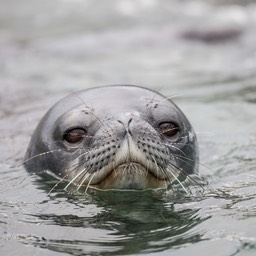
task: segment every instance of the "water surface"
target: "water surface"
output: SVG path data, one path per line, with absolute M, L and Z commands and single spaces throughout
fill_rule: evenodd
M 202 0 L 195 1 L 117 0 L 102 1 L 36 0 L 12 0 L 0 2 L 0 124 L 1 128 L 0 147 L 0 249 L 1 255 L 161 255 L 255 255 L 256 247 L 256 91 L 256 5 L 254 1 Z M 106 84 L 136 84 L 157 90 L 172 98 L 189 118 L 198 135 L 201 160 L 200 173 L 206 178 L 209 184 L 201 194 L 174 197 L 154 192 L 95 193 L 69 192 L 59 187 L 48 194 L 54 183 L 29 175 L 20 164 L 34 128 L 43 115 L 55 102 L 68 93 L 86 88 Z

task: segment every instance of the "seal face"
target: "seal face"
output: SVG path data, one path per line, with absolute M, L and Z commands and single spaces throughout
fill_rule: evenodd
M 52 173 L 55 177 L 66 180 L 75 185 L 79 188 L 83 186 L 101 189 L 135 189 L 140 190 L 145 189 L 168 188 L 174 181 L 178 181 L 180 176 L 188 175 L 198 171 L 198 149 L 196 136 L 189 122 L 183 113 L 173 102 L 156 92 L 142 87 L 124 85 L 122 86 L 112 86 L 98 87 L 81 91 L 64 98 L 54 105 L 41 120 L 33 134 L 25 158 L 24 167 L 30 172 L 41 174 L 46 171 Z

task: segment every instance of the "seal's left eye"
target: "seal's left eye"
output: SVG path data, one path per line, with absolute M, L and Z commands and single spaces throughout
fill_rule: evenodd
M 87 134 L 85 130 L 81 129 L 72 129 L 74 130 L 70 130 L 65 133 L 64 132 L 63 138 L 65 141 L 71 144 L 74 144 L 82 141 L 86 135 Z
M 159 128 L 162 134 L 166 136 L 167 137 L 173 137 L 178 134 L 179 130 L 179 128 L 176 124 L 169 122 L 166 122 L 159 124 Z

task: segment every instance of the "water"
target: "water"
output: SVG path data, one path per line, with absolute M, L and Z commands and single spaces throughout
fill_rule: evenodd
M 223 0 L 174 1 L 138 0 L 81 1 L 57 0 L 50 1 L 28 0 L 12 0 L 0 2 L 0 124 L 1 128 L 0 147 L 0 249 L 1 255 L 163 255 L 255 255 L 256 247 L 256 110 L 256 6 L 255 1 Z M 123 84 L 143 85 L 157 90 L 168 96 L 175 96 L 174 100 L 186 114 L 197 132 L 200 145 L 200 173 L 207 178 L 209 184 L 203 194 L 174 197 L 159 193 L 145 192 L 116 193 L 112 192 L 96 193 L 70 193 L 59 188 L 48 194 L 54 184 L 50 181 L 43 181 L 35 176 L 29 176 L 20 164 L 30 137 L 38 121 L 49 107 L 66 94 L 81 89 L 106 84 Z

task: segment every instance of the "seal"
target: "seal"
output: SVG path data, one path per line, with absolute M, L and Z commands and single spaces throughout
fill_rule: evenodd
M 136 190 L 169 188 L 174 182 L 179 183 L 189 175 L 197 172 L 199 155 L 196 135 L 189 121 L 180 109 L 170 100 L 157 92 L 142 87 L 129 85 L 115 85 L 86 89 L 70 95 L 57 102 L 45 115 L 39 123 L 33 134 L 25 156 L 24 166 L 30 172 L 40 174 L 47 172 L 61 180 L 69 181 L 67 186 L 74 184 L 78 189 L 82 188 L 111 189 L 129 189 Z

